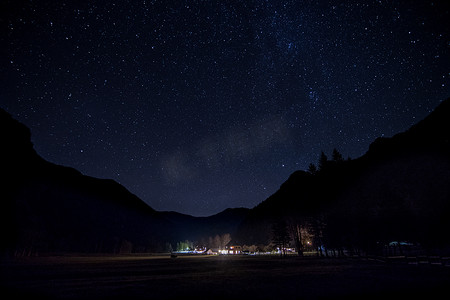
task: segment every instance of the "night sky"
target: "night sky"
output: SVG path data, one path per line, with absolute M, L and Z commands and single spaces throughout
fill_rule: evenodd
M 316 163 L 322 150 L 329 156 L 334 147 L 345 157 L 356 158 L 364 154 L 372 141 L 381 136 L 388 137 L 405 130 L 423 118 L 441 102 L 450 96 L 450 19 L 447 1 L 360 1 L 284 1 L 100 1 L 39 1 L 1 0 L 0 12 L 0 106 L 31 129 L 34 146 L 39 155 L 50 162 L 75 168 L 89 176 L 114 179 L 157 210 L 171 210 L 198 216 L 215 214 L 229 207 L 254 207 L 276 191 L 293 171 L 306 169 L 310 163 Z

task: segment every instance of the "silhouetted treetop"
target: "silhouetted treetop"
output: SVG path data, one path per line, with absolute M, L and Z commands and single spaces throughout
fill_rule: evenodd
M 326 167 L 328 162 L 328 158 L 323 151 L 322 151 L 319 158 L 318 167 L 319 171 L 323 171 Z
M 308 172 L 313 175 L 317 173 L 317 168 L 315 164 L 311 163 L 310 163 L 308 168 Z
M 332 154 L 332 160 L 336 162 L 339 162 L 344 160 L 342 154 L 335 148 L 334 147 Z

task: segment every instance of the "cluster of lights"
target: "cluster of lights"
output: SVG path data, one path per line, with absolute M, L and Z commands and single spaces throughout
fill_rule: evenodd
M 251 253 L 247 251 L 242 251 L 241 247 L 239 246 L 228 246 L 230 247 L 225 247 L 225 249 L 218 249 L 216 253 L 216 251 L 211 251 L 208 253 L 208 249 L 205 247 L 197 247 L 193 250 L 189 249 L 191 248 L 186 248 L 185 250 L 173 251 L 176 253 L 195 254 L 211 254 L 218 255 L 216 254 L 225 255 L 242 254 L 257 255 L 255 254 L 264 255 L 268 255 L 278 253 L 282 252 L 280 251 L 292 253 L 296 252 L 296 249 L 287 247 L 283 248 L 277 247 L 276 250 L 272 251 L 260 252 Z M 306 243 L 307 245 L 311 245 L 311 241 L 307 241 Z

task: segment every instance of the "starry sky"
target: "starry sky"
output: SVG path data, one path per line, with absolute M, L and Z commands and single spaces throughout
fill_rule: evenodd
M 114 179 L 158 211 L 170 210 L 197 216 L 213 215 L 229 207 L 254 207 L 276 191 L 293 171 L 306 169 L 310 163 L 316 163 L 322 150 L 330 156 L 334 147 L 345 157 L 356 158 L 364 154 L 373 140 L 381 136 L 388 137 L 405 130 L 423 118 L 441 102 L 450 96 L 450 21 L 448 1 L 210 1 L 94 0 L 88 1 L 2 0 L 0 6 L 0 106 L 31 129 L 34 146 L 39 155 L 50 162 L 75 168 L 89 176 Z

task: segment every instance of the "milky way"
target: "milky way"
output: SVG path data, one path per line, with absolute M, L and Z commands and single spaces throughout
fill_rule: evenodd
M 2 1 L 0 12 L 1 31 L 0 40 L 0 106 L 30 128 L 35 149 L 46 160 L 78 169 L 85 175 L 116 180 L 157 210 L 171 210 L 196 215 L 211 215 L 229 207 L 253 207 L 277 190 L 293 171 L 306 169 L 310 163 L 316 163 L 322 150 L 329 155 L 335 147 L 347 158 L 363 155 L 372 141 L 379 136 L 392 136 L 422 119 L 450 94 L 449 10 L 444 1 L 370 1 L 343 4 L 339 1 L 29 1 Z

